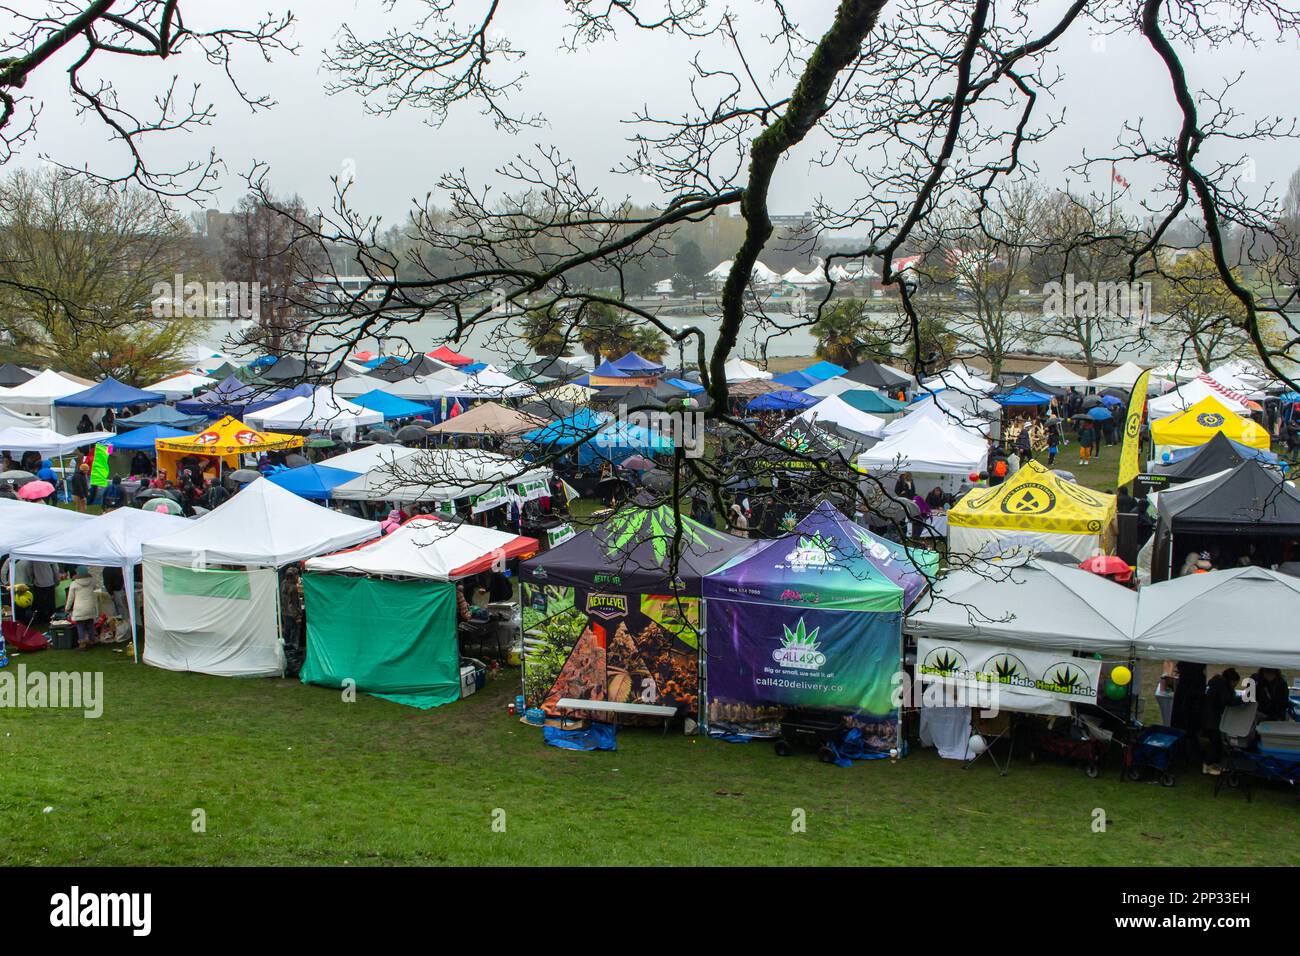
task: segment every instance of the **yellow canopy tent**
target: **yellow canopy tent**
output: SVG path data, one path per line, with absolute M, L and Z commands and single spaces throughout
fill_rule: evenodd
M 1061 551 L 1086 559 L 1099 551 L 1107 554 L 1113 549 L 1117 508 L 1115 496 L 1091 490 L 1062 478 L 1035 461 L 1029 461 L 1003 483 L 993 488 L 974 488 L 948 510 L 950 555 L 958 559 L 974 556 L 994 542 L 1004 546 L 1020 546 L 1032 551 Z
M 1221 432 L 1229 439 L 1251 447 L 1267 450 L 1270 446 L 1270 437 L 1266 429 L 1253 421 L 1236 414 L 1212 396 L 1207 396 L 1186 410 L 1152 422 L 1151 427 L 1152 442 L 1158 449 L 1171 446 L 1178 447 L 1197 446 L 1207 443 L 1216 433 Z
M 252 428 L 232 416 L 226 416 L 196 435 L 156 440 L 158 469 L 168 477 L 175 477 L 180 461 L 188 456 L 222 463 L 232 469 L 240 468 L 240 456 L 301 447 L 304 441 L 301 436 L 270 432 L 262 432 Z

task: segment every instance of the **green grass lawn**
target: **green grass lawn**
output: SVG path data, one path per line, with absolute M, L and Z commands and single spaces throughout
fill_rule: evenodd
M 472 698 L 427 713 L 365 696 L 345 704 L 337 692 L 280 680 L 236 680 L 159 671 L 102 648 L 87 653 L 49 652 L 17 658 L 31 669 L 103 670 L 105 714 L 96 721 L 68 711 L 0 709 L 0 863 L 80 865 L 363 864 L 1191 864 L 1300 864 L 1300 845 L 1292 837 L 1296 798 L 1280 790 L 1260 789 L 1251 804 L 1233 790 L 1213 799 L 1209 779 L 1188 771 L 1171 790 L 1149 783 L 1121 783 L 1113 766 L 1095 781 L 1072 765 L 1022 764 L 1003 779 L 983 760 L 966 770 L 929 752 L 840 769 L 805 755 L 781 759 L 765 744 L 733 745 L 653 730 L 621 731 L 615 753 L 573 753 L 543 746 L 540 734 L 504 712 L 518 685 L 511 673 Z M 807 832 L 791 833 L 792 812 L 806 812 Z M 1091 829 L 1095 807 L 1107 813 L 1106 833 Z M 206 833 L 192 832 L 194 809 L 206 811 Z M 492 831 L 493 810 L 505 810 L 506 832 Z

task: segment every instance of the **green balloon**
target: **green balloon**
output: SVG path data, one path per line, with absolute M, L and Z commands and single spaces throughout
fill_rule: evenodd
M 1125 687 L 1117 684 L 1112 681 L 1108 680 L 1105 692 L 1110 699 L 1117 701 L 1122 700 L 1128 695 Z

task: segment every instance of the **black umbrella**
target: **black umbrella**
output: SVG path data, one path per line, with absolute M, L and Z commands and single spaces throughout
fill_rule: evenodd
M 238 469 L 227 474 L 226 478 L 231 481 L 242 484 L 251 482 L 262 476 L 259 471 L 252 469 Z
M 307 458 L 300 454 L 296 453 L 289 453 L 284 458 L 284 464 L 289 468 L 294 468 L 303 466 L 309 463 Z
M 37 476 L 27 471 L 16 469 L 0 473 L 0 482 L 8 484 L 14 487 L 19 487 L 31 481 L 36 480 Z
M 415 424 L 409 424 L 399 429 L 393 436 L 396 441 L 401 442 L 422 441 L 428 438 L 428 430 L 423 426 Z M 383 441 L 383 439 L 372 435 L 376 441 Z
M 395 443 L 399 440 L 392 433 L 387 431 L 371 431 L 365 436 L 365 440 L 374 443 L 382 443 L 386 444 Z
M 175 491 L 164 489 L 148 489 L 135 495 L 134 501 L 138 504 L 142 502 L 157 498 L 167 498 L 174 501 L 179 501 L 179 496 Z
M 1081 407 L 1086 409 L 1103 404 L 1100 395 L 1088 395 L 1083 398 Z
M 1079 413 L 1071 416 L 1070 419 L 1072 421 L 1094 421 L 1088 414 Z

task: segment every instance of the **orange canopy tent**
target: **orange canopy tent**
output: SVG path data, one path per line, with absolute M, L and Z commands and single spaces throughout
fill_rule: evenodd
M 158 469 L 168 477 L 176 477 L 180 461 L 187 457 L 205 459 L 235 469 L 240 468 L 240 456 L 301 447 L 304 441 L 301 436 L 259 431 L 229 415 L 211 424 L 202 433 L 171 438 L 161 438 L 156 441 Z

